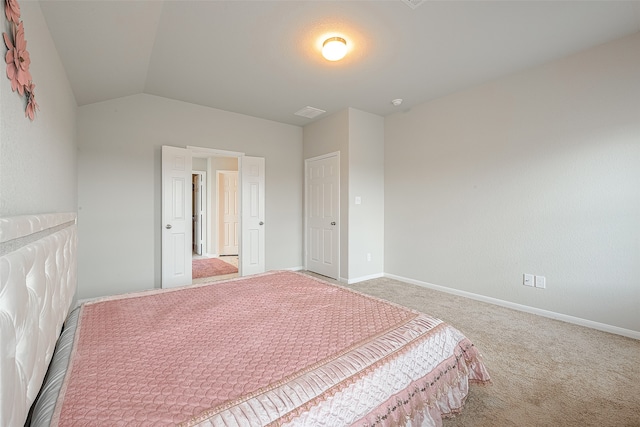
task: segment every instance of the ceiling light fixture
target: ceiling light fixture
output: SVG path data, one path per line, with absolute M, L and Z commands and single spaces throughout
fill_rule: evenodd
M 330 37 L 324 41 L 322 49 L 322 54 L 327 60 L 332 61 L 337 61 L 341 59 L 346 55 L 347 51 L 346 39 L 339 37 Z

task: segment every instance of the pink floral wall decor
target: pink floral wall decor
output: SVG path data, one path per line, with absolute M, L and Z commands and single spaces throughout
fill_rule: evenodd
M 20 16 L 20 8 L 17 0 L 5 0 L 5 13 L 8 20 L 18 25 Z
M 31 75 L 29 71 L 30 59 L 24 36 L 23 21 L 17 25 L 13 24 L 13 44 L 5 32 L 3 35 L 8 50 L 6 54 L 7 72 L 7 77 L 11 80 L 12 90 L 17 90 L 22 96 L 31 79 Z
M 11 82 L 12 91 L 18 91 L 18 93 L 26 98 L 25 116 L 32 120 L 35 118 L 35 111 L 39 109 L 38 105 L 35 100 L 34 88 L 35 88 L 29 68 L 31 61 L 26 42 L 23 23 L 20 19 L 20 8 L 17 0 L 5 0 L 5 15 L 11 27 L 11 34 L 3 33 L 4 42 L 7 48 L 5 59 L 7 66 L 6 70 L 7 76 Z

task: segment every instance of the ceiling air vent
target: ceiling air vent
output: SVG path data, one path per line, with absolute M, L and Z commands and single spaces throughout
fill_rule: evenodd
M 316 117 L 326 112 L 325 110 L 318 109 L 313 107 L 307 106 L 298 111 L 293 114 L 295 115 L 305 117 L 311 119 Z
M 413 9 L 414 9 L 421 5 L 426 0 L 402 0 L 403 2 L 404 3 Z

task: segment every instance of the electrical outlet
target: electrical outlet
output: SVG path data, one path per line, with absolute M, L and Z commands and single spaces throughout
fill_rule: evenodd
M 371 253 L 367 253 L 367 261 L 370 262 L 371 262 L 372 259 L 371 254 Z
M 523 285 L 533 287 L 534 285 L 534 275 L 530 274 L 524 274 L 523 277 Z
M 544 276 L 540 276 L 536 275 L 535 278 L 535 287 L 538 288 L 545 289 L 546 287 L 546 279 Z

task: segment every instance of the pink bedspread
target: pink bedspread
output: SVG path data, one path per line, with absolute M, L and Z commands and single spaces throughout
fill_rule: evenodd
M 320 421 L 325 425 L 404 425 L 407 419 L 426 417 L 437 424 L 441 414 L 459 409 L 464 401 L 467 381 L 489 381 L 488 376 L 474 346 L 454 328 L 428 316 L 296 273 L 276 272 L 253 277 L 177 290 L 151 292 L 87 304 L 82 308 L 73 357 L 54 416 L 54 425 L 265 425 L 316 425 Z

